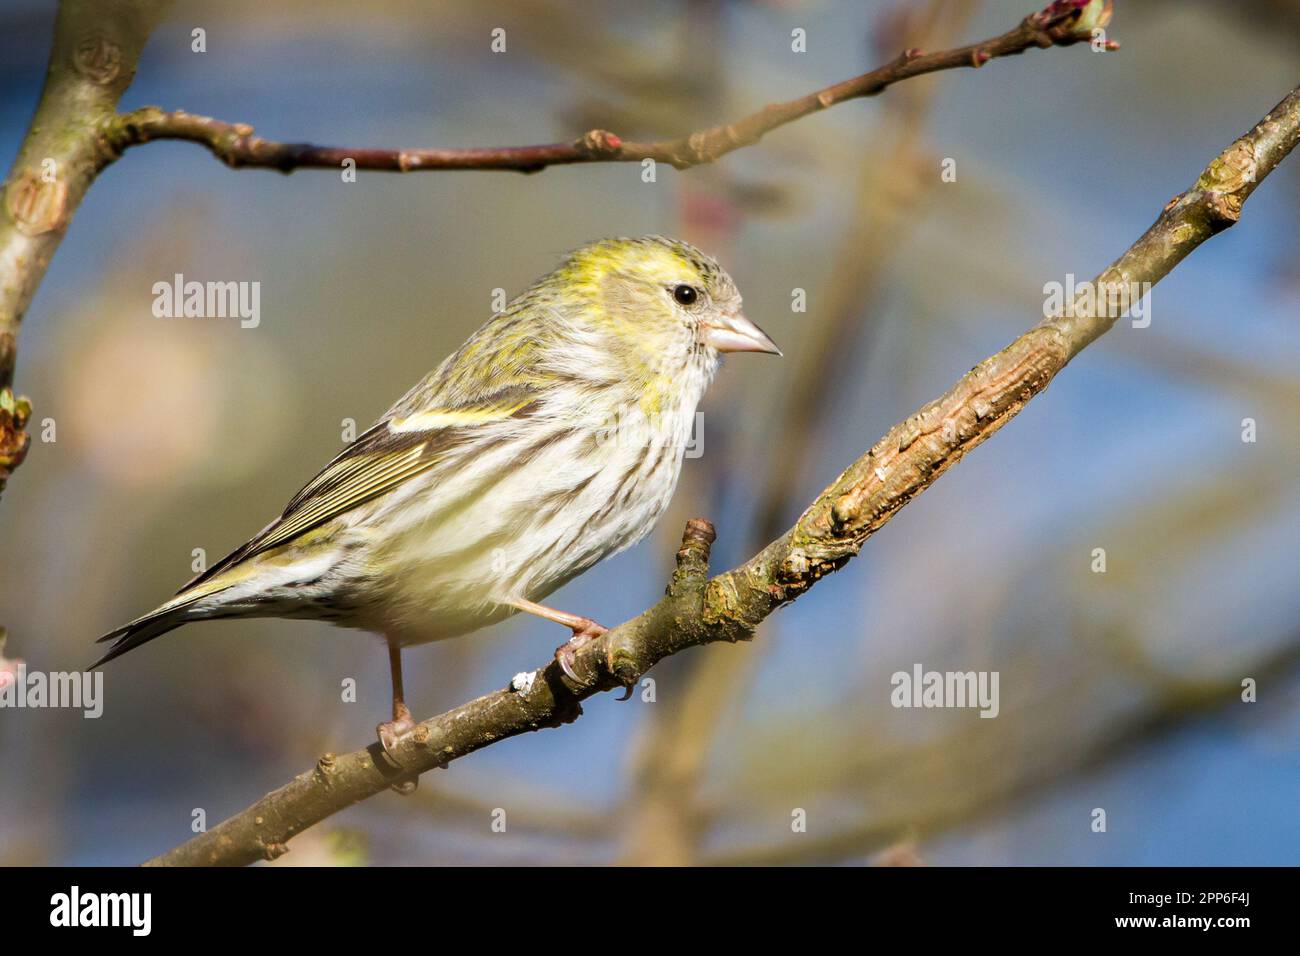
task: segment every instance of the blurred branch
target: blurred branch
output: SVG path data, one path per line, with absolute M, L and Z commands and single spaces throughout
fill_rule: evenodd
M 633 755 L 629 771 L 628 802 L 618 813 L 623 844 L 619 859 L 625 866 L 685 866 L 694 864 L 708 818 L 699 798 L 700 779 L 714 749 L 717 731 L 749 686 L 756 659 L 755 654 L 695 654 L 671 705 L 661 703 Z
M 682 169 L 711 162 L 735 150 L 752 144 L 775 129 L 842 102 L 878 94 L 892 84 L 915 76 L 962 67 L 979 67 L 993 59 L 1019 54 L 1034 47 L 1066 46 L 1090 38 L 1092 28 L 1110 22 L 1110 0 L 1057 0 L 1044 10 L 1027 16 L 1017 27 L 1001 35 L 963 47 L 928 54 L 916 49 L 906 50 L 890 63 L 861 75 L 795 99 L 772 104 L 735 122 L 700 130 L 678 138 L 652 142 L 630 142 L 607 130 L 592 130 L 573 142 L 521 146 L 448 149 L 392 149 L 331 147 L 302 143 L 281 143 L 256 137 L 252 126 L 149 106 L 114 118 L 103 125 L 104 137 L 116 152 L 156 140 L 180 140 L 202 144 L 229 166 L 271 168 L 286 172 L 301 168 L 341 168 L 345 160 L 353 160 L 358 169 L 403 172 L 423 170 L 506 170 L 532 173 L 553 165 L 601 162 L 639 162 L 649 158 Z
M 327 755 L 314 767 L 228 820 L 150 862 L 157 865 L 242 864 L 283 854 L 289 838 L 336 812 L 387 789 L 398 778 L 437 768 L 508 737 L 569 722 L 581 715 L 580 701 L 615 687 L 630 687 L 655 663 L 690 646 L 749 639 L 760 622 L 853 558 L 869 537 L 962 457 L 1001 429 L 1082 350 L 1112 327 L 1132 300 L 1128 283 L 1157 283 L 1200 244 L 1238 221 L 1244 202 L 1300 140 L 1300 86 L 1252 129 L 1216 157 L 1189 189 L 1168 203 L 1150 229 L 1094 281 L 1093 289 L 1114 289 L 1116 296 L 1081 294 L 1064 314 L 1047 317 L 1000 352 L 979 363 L 944 395 L 899 423 L 817 497 L 791 529 L 738 568 L 708 579 L 708 557 L 714 533 L 708 521 L 689 521 L 666 596 L 657 605 L 576 650 L 574 667 L 587 683 L 576 687 L 568 684 L 555 660 L 500 689 L 424 722 L 399 740 L 393 755 L 406 771 L 389 770 L 378 743 L 342 756 Z
M 1026 751 L 1037 756 L 1026 768 L 1008 765 L 1005 739 L 985 733 L 978 720 L 937 739 L 875 755 L 871 777 L 888 781 L 889 788 L 916 798 L 893 800 L 887 810 L 874 808 L 857 819 L 813 837 L 809 835 L 715 851 L 701 861 L 709 866 L 780 865 L 840 862 L 879 851 L 903 839 L 918 840 L 1024 806 L 1034 795 L 1067 787 L 1077 794 L 1083 787 L 1067 782 L 1109 766 L 1164 735 L 1186 727 L 1189 722 L 1242 703 L 1241 677 L 1248 674 L 1260 682 L 1280 682 L 1300 667 L 1300 641 L 1294 636 L 1276 649 L 1234 663 L 1232 670 L 1196 681 L 1177 681 L 1159 689 L 1152 700 L 1112 720 L 1092 738 L 1077 737 L 1078 714 L 1088 706 L 1090 684 L 1080 684 L 1076 676 L 1020 713 L 1004 712 L 1003 717 L 1014 718 L 1017 736 Z M 859 805 L 870 802 L 863 793 L 854 798 Z M 862 767 L 848 769 L 866 777 Z
M 533 831 L 547 837 L 561 837 L 569 841 L 595 841 L 608 839 L 616 827 L 615 820 L 600 806 L 593 803 L 576 802 L 568 796 L 523 790 L 508 783 L 495 784 L 492 800 L 482 799 L 472 792 L 456 791 L 436 783 L 431 787 L 421 786 L 412 799 L 402 803 L 412 804 L 423 814 L 433 810 L 437 825 L 479 823 L 490 818 L 494 809 L 503 806 L 510 807 L 510 828 L 512 832 Z

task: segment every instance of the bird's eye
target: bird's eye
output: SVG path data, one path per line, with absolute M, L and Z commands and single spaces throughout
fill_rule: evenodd
M 684 306 L 688 306 L 693 304 L 697 301 L 698 293 L 694 287 L 684 284 L 679 284 L 672 289 L 672 294 L 676 302 Z

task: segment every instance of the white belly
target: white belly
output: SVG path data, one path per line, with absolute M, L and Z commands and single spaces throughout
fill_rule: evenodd
M 518 597 L 538 601 L 597 562 L 636 543 L 652 529 L 674 492 L 691 420 L 687 418 L 684 433 L 678 423 L 664 430 L 650 429 L 634 440 L 616 439 L 593 454 L 591 431 L 571 432 L 554 442 L 529 468 L 513 469 L 502 457 L 488 456 L 476 466 L 482 474 L 503 475 L 485 492 L 450 510 L 407 505 L 401 512 L 412 517 L 397 535 L 388 537 L 367 562 L 376 574 L 365 583 L 366 592 L 379 598 L 355 625 L 377 630 L 406 645 L 457 636 L 501 620 L 516 612 L 506 601 Z M 436 483 L 417 493 L 435 497 L 443 490 Z

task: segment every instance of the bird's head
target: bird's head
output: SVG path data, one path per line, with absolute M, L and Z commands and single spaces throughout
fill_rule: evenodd
M 741 297 L 731 277 L 710 257 L 685 242 L 658 236 L 601 240 L 573 252 L 559 271 L 569 287 L 581 290 L 589 322 L 611 338 L 631 360 L 650 363 L 661 370 L 698 363 L 715 365 L 719 353 L 745 351 L 781 354 L 774 342 L 741 312 Z

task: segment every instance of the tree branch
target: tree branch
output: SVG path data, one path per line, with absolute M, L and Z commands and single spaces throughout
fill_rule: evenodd
M 573 142 L 520 146 L 452 149 L 388 149 L 331 147 L 302 143 L 280 143 L 255 136 L 252 126 L 150 106 L 116 117 L 105 126 L 105 136 L 116 151 L 158 140 L 181 140 L 203 145 L 229 166 L 269 168 L 287 173 L 299 168 L 340 168 L 346 158 L 354 161 L 358 169 L 399 172 L 423 170 L 507 170 L 531 174 L 550 166 L 599 162 L 638 162 L 648 158 L 682 169 L 711 162 L 731 152 L 754 143 L 773 130 L 838 103 L 876 95 L 894 83 L 920 75 L 962 67 L 979 67 L 993 59 L 1019 54 L 1031 48 L 1070 45 L 1090 37 L 1094 26 L 1103 26 L 1110 20 L 1110 0 L 1059 0 L 1042 11 L 1029 15 L 1014 29 L 996 37 L 954 49 L 928 54 L 911 48 L 880 68 L 792 100 L 775 103 L 734 122 L 701 130 L 674 139 L 652 142 L 630 142 L 608 131 L 595 128 Z
M 596 693 L 633 684 L 656 662 L 690 646 L 749 639 L 760 622 L 855 556 L 869 537 L 955 463 L 1012 419 L 1075 355 L 1114 325 L 1130 304 L 1129 283 L 1157 283 L 1202 242 L 1236 222 L 1246 199 L 1300 140 L 1300 86 L 1252 129 L 1215 158 L 1190 188 L 1168 204 L 1152 227 L 1094 281 L 1097 290 L 1115 289 L 1115 300 L 1081 291 L 1071 308 L 1040 322 L 1000 352 L 982 361 L 943 395 L 898 424 L 822 492 L 791 529 L 739 567 L 710 579 L 706 575 L 713 527 L 700 519 L 689 521 L 666 596 L 658 604 L 577 650 L 575 667 L 587 686 L 570 687 L 554 660 L 535 672 L 518 675 L 512 684 L 417 725 L 396 747 L 398 759 L 414 775 L 438 767 L 506 738 L 572 721 L 581 714 L 580 702 Z M 324 755 L 315 767 L 209 831 L 149 862 L 156 865 L 244 864 L 282 854 L 290 837 L 344 808 L 387 789 L 401 774 L 388 769 L 378 743 L 342 756 Z
M 0 196 L 0 490 L 26 453 L 30 437 L 24 432 L 31 405 L 10 392 L 15 369 L 19 325 L 78 206 L 94 178 L 113 158 L 102 140 L 101 124 L 115 116 L 117 102 L 132 80 L 142 47 L 171 0 L 65 0 L 60 4 L 45 82 L 35 113 Z

